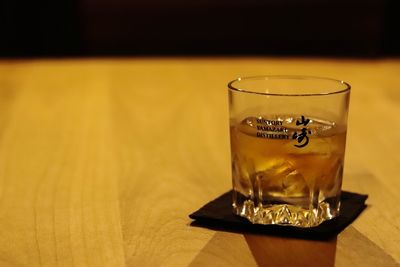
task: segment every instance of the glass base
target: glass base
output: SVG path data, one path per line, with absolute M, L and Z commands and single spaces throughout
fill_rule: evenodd
M 315 206 L 315 208 L 311 207 L 308 209 L 303 208 L 303 207 L 290 204 L 264 204 L 255 205 L 252 200 L 245 200 L 240 204 L 234 201 L 233 206 L 233 212 L 237 215 L 246 218 L 251 222 L 255 224 L 263 224 L 267 225 L 272 224 L 288 226 L 293 226 L 307 228 L 317 226 L 323 222 L 334 218 L 339 215 L 339 211 L 340 201 L 339 203 L 336 197 L 331 199 L 326 199 Z

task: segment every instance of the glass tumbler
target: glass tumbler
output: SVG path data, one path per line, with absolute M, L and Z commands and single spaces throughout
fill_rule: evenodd
M 290 225 L 300 227 L 313 227 L 339 215 L 341 190 L 345 148 L 350 90 L 349 83 L 334 79 L 302 76 L 261 76 L 255 77 L 239 78 L 229 83 L 230 132 L 233 192 L 233 212 L 256 224 L 267 224 Z

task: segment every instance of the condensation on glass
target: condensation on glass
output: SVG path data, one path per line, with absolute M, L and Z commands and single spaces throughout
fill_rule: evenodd
M 339 215 L 340 207 L 340 197 L 342 181 L 350 89 L 350 85 L 342 81 L 325 78 L 297 76 L 265 76 L 257 77 L 239 78 L 229 83 L 230 127 L 233 192 L 233 210 L 235 214 L 246 218 L 254 224 L 268 224 L 291 225 L 301 227 L 312 227 Z

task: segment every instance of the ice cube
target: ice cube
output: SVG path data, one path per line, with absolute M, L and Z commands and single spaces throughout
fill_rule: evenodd
M 282 187 L 285 193 L 285 195 L 293 197 L 303 196 L 308 195 L 309 191 L 309 189 L 305 180 L 303 176 L 296 170 L 294 170 L 283 178 L 282 181 Z
M 257 171 L 254 176 L 254 184 L 255 194 L 259 197 L 261 201 L 270 196 L 275 196 L 296 197 L 305 196 L 309 194 L 309 189 L 306 182 L 304 178 L 299 171 L 295 169 L 293 165 L 289 161 L 282 159 L 274 159 L 269 161 L 264 164 L 265 169 Z
M 237 130 L 248 135 L 252 136 L 256 136 L 257 132 L 257 118 L 255 117 L 248 117 L 242 121 L 237 126 Z

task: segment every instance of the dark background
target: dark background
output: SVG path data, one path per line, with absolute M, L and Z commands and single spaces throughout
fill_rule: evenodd
M 398 0 L 366 0 L 362 1 L 348 0 L 299 0 L 295 1 L 281 0 L 199 0 L 195 1 L 175 0 L 164 1 L 160 0 L 41 0 L 32 1 L 11 0 L 0 0 L 0 57 L 81 56 L 147 55 L 307 55 L 368 57 L 395 56 L 400 55 L 400 5 Z

